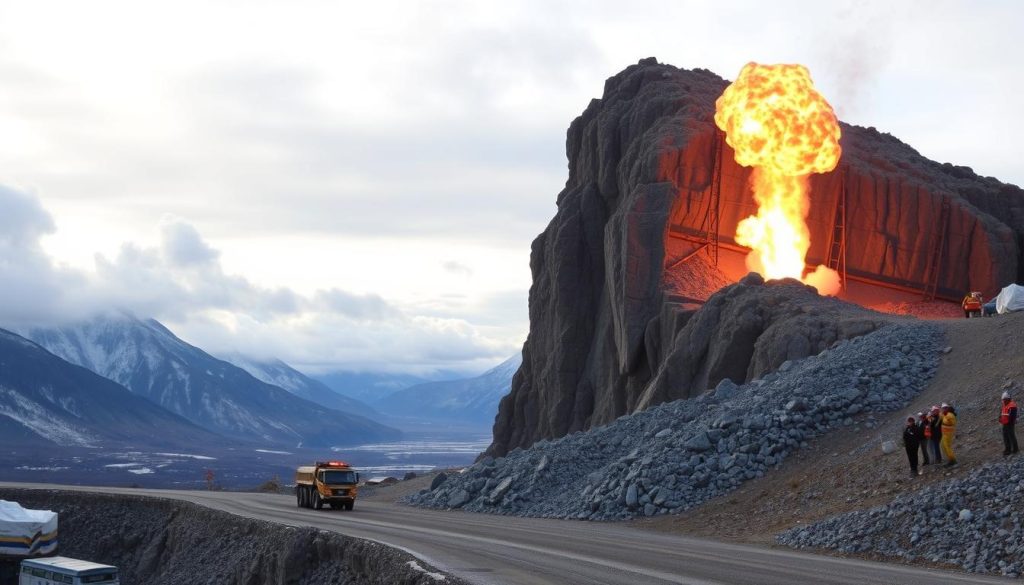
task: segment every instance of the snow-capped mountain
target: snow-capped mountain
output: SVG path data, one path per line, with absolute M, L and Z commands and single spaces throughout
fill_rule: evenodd
M 321 447 L 395 439 L 401 432 L 360 416 L 338 412 L 298 397 L 278 387 L 256 379 L 243 369 L 218 359 L 181 340 L 156 320 L 141 320 L 128 315 L 98 317 L 77 325 L 28 331 L 26 336 L 67 361 L 80 365 L 123 385 L 133 392 L 207 429 L 223 435 L 249 441 L 295 446 Z
M 11 332 L 0 329 L 0 445 L 37 445 L 82 446 L 126 445 L 168 448 L 203 442 L 223 443 L 225 439 L 207 431 L 135 394 L 118 384 L 91 371 L 64 361 L 36 344 Z
M 510 391 L 512 378 L 522 363 L 522 354 L 518 354 L 479 376 L 473 378 L 423 383 L 393 393 L 374 403 L 376 408 L 387 415 L 425 420 L 458 421 L 486 425 L 493 424 L 500 400 Z
M 319 381 L 313 379 L 300 372 L 281 360 L 256 360 L 237 354 L 223 356 L 225 360 L 241 368 L 257 379 L 284 389 L 300 397 L 334 410 L 354 414 L 372 419 L 379 419 L 381 414 L 369 405 L 359 400 L 335 392 Z

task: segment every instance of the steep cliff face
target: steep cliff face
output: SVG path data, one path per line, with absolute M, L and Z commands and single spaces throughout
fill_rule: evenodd
M 681 337 L 694 314 L 693 296 L 706 298 L 708 285 L 722 277 L 700 258 L 679 263 L 705 237 L 707 210 L 716 184 L 720 194 L 720 241 L 730 245 L 738 221 L 755 211 L 748 185 L 750 170 L 739 166 L 713 123 L 714 103 L 728 83 L 708 70 L 680 70 L 648 58 L 641 61 L 606 81 L 603 98 L 594 100 L 570 126 L 567 137 L 569 177 L 557 200 L 558 211 L 545 231 L 534 241 L 531 254 L 530 333 L 523 351 L 523 363 L 499 409 L 489 454 L 500 455 L 514 448 L 599 425 L 658 402 L 703 391 L 720 375 L 740 382 L 765 372 L 741 351 L 729 357 L 726 369 L 706 364 L 707 338 L 724 351 L 722 332 L 749 324 L 701 316 L 701 328 Z M 826 259 L 838 199 L 845 193 L 848 273 L 919 290 L 934 280 L 939 294 L 954 295 L 970 289 L 990 292 L 1024 276 L 1024 193 L 1019 188 L 975 175 L 970 169 L 928 161 L 907 145 L 875 130 L 843 125 L 843 157 L 836 171 L 811 178 L 812 203 L 808 221 L 813 239 L 808 261 L 817 264 Z M 791 359 L 810 354 L 819 343 L 799 342 L 785 352 Z M 868 325 L 854 325 L 836 337 L 850 336 Z M 751 312 L 724 310 L 738 318 Z M 757 326 L 754 340 L 768 327 Z

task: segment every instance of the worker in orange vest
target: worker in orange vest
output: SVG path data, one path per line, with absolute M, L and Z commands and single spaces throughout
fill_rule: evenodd
M 1019 449 L 1015 432 L 1015 424 L 1018 412 L 1017 405 L 1008 392 L 1003 392 L 1002 397 L 1002 406 L 999 418 L 999 422 L 1001 426 L 1004 445 L 1004 450 L 1003 457 L 1018 453 Z
M 941 430 L 942 434 L 941 443 L 942 450 L 947 460 L 944 466 L 949 467 L 957 464 L 956 457 L 953 451 L 952 446 L 956 428 L 957 418 L 954 410 L 948 403 L 943 403 L 941 407 Z
M 965 318 L 970 318 L 973 312 L 978 316 L 982 316 L 983 303 L 983 299 L 980 292 L 972 291 L 967 294 L 962 301 L 962 307 L 965 314 Z
M 916 424 L 918 432 L 919 443 L 923 458 L 922 465 L 930 465 L 930 460 L 929 451 L 931 448 L 931 428 L 927 417 L 924 412 L 917 412 L 918 419 Z

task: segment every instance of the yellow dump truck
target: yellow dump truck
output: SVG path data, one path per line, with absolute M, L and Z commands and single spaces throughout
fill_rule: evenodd
M 325 503 L 336 509 L 352 510 L 357 494 L 357 485 L 359 481 L 359 473 L 346 463 L 341 461 L 316 462 L 313 466 L 302 466 L 297 469 L 295 479 L 295 492 L 298 507 L 321 509 Z

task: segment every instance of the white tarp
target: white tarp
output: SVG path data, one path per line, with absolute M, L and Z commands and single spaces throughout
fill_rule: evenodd
M 49 554 L 55 551 L 58 543 L 57 536 L 58 515 L 52 511 L 24 509 L 16 502 L 0 500 L 0 555 L 31 556 Z
M 1002 289 L 996 298 L 996 313 L 1003 314 L 1014 311 L 1024 310 L 1024 286 L 1014 284 L 1010 284 Z

